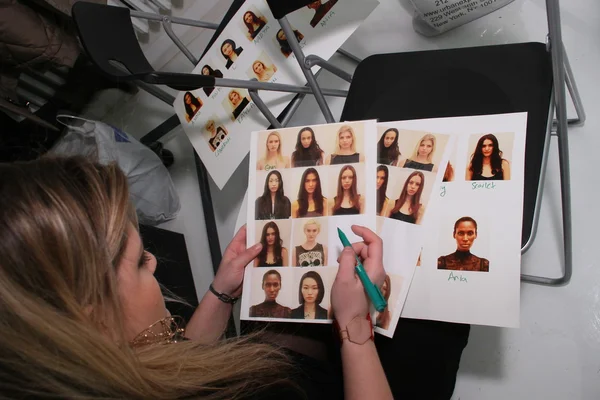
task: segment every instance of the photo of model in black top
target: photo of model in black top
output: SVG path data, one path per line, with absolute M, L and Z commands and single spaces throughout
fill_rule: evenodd
M 437 172 L 437 168 L 432 161 L 435 154 L 436 146 L 436 137 L 432 134 L 425 134 L 419 141 L 415 147 L 412 155 L 409 159 L 399 160 L 396 166 L 401 167 L 420 170 Z
M 230 39 L 226 39 L 221 46 L 221 53 L 226 60 L 226 68 L 229 69 L 237 59 L 239 55 L 243 52 L 243 47 L 237 47 L 234 41 Z
M 337 194 L 333 199 L 329 201 L 330 205 L 330 215 L 334 216 L 341 215 L 349 215 L 360 214 L 364 212 L 364 198 L 358 193 L 357 186 L 357 176 L 355 168 L 350 165 L 345 165 L 340 171 L 337 182 Z
M 228 134 L 228 131 L 222 126 L 216 126 L 215 121 L 211 119 L 212 120 L 208 120 L 205 126 L 206 131 L 209 133 L 210 137 L 208 142 L 210 149 L 214 152 L 224 141 Z
M 364 155 L 360 154 L 356 149 L 357 144 L 356 141 L 356 136 L 352 127 L 344 124 L 337 132 L 336 137 L 335 152 L 326 158 L 326 165 L 330 165 L 356 163 L 364 161 Z
M 292 54 L 292 50 L 287 40 L 287 38 L 283 30 L 284 29 L 279 29 L 276 35 L 276 39 L 278 44 L 279 44 L 281 53 L 287 58 Z M 293 30 L 294 34 L 298 43 L 304 39 L 304 35 L 297 30 Z
M 301 180 L 300 187 L 298 191 L 298 198 L 292 205 L 292 218 L 318 217 L 327 215 L 327 198 L 323 196 L 321 182 L 318 172 L 315 168 L 309 168 L 304 171 Z
M 199 111 L 203 104 L 199 97 L 196 97 L 189 91 L 184 94 L 184 99 L 183 97 L 185 111 L 186 115 L 185 116 L 187 122 L 189 123 L 196 113 Z
M 223 78 L 223 73 L 218 69 L 215 70 L 207 64 L 202 67 L 201 72 L 202 75 L 215 77 L 216 78 Z M 212 92 L 213 92 L 215 88 L 213 87 L 204 87 L 203 90 L 208 97 Z
M 502 158 L 503 154 L 500 149 L 498 140 L 494 134 L 485 134 L 478 141 L 474 152 L 470 157 L 470 161 L 467 168 L 465 179 L 468 180 L 510 180 L 511 169 L 509 161 Z
M 315 13 L 312 18 L 310 22 L 311 27 L 315 27 L 331 9 L 337 2 L 339 0 L 330 0 L 322 4 L 322 0 L 317 0 L 307 5 L 307 7 L 315 11 Z
M 378 143 L 377 155 L 379 164 L 390 165 L 396 165 L 401 155 L 398 143 L 399 134 L 398 130 L 394 128 L 390 128 L 385 131 L 381 137 Z
M 421 203 L 421 197 L 425 183 L 425 178 L 423 173 L 419 171 L 413 171 L 408 177 L 398 198 L 395 203 L 395 205 L 389 212 L 388 217 L 394 219 L 413 224 L 419 224 L 424 212 L 424 207 Z
M 266 19 L 262 16 L 258 16 L 252 11 L 246 11 L 243 16 L 244 23 L 248 30 L 246 35 L 249 40 L 253 40 L 263 28 L 267 23 Z
M 327 263 L 328 250 L 326 245 L 317 242 L 317 239 L 321 231 L 321 223 L 316 219 L 308 219 L 303 226 L 303 232 L 305 236 L 305 240 L 302 244 L 297 246 L 293 250 L 292 261 L 296 267 L 316 267 L 325 266 Z
M 438 269 L 447 270 L 473 271 L 482 272 L 489 272 L 489 260 L 485 258 L 479 257 L 471 253 L 471 248 L 477 238 L 478 232 L 477 222 L 471 217 L 466 216 L 460 218 L 454 223 L 453 236 L 456 242 L 456 252 L 438 257 Z
M 384 165 L 379 165 L 377 168 L 377 178 L 376 182 L 377 194 L 377 215 L 384 217 L 387 215 L 387 211 L 390 204 L 390 200 L 387 196 L 387 192 L 389 172 L 388 167 Z
M 314 130 L 309 127 L 305 127 L 300 130 L 298 134 L 294 152 L 292 153 L 291 160 L 291 167 L 305 167 L 321 165 L 323 164 L 324 152 L 320 147 L 316 140 Z
M 288 266 L 288 250 L 283 245 L 283 241 L 281 238 L 279 227 L 274 221 L 269 221 L 263 226 L 260 242 L 262 245 L 261 251 L 254 262 L 254 267 L 277 267 Z
M 299 285 L 298 296 L 300 307 L 291 310 L 291 319 L 327 319 L 328 315 L 328 310 L 320 306 L 325 296 L 325 287 L 321 276 L 315 271 L 309 271 L 301 277 Z
M 237 119 L 242 112 L 245 108 L 250 102 L 249 97 L 243 96 L 238 90 L 234 89 L 229 92 L 228 97 L 229 103 L 232 109 L 232 118 L 233 120 Z
M 284 195 L 283 182 L 281 173 L 276 170 L 272 170 L 267 174 L 262 195 L 255 200 L 255 220 L 278 219 L 285 219 L 290 218 L 291 212 L 291 204 L 289 198 Z

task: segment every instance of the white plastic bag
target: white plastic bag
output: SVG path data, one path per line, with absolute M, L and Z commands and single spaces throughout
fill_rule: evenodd
M 102 164 L 116 162 L 128 178 L 130 197 L 136 208 L 138 218 L 141 223 L 153 225 L 175 218 L 180 209 L 180 202 L 172 180 L 166 168 L 159 157 L 151 150 L 120 130 L 105 123 L 85 119 L 67 115 L 58 115 L 56 120 L 68 127 L 68 131 L 60 141 L 50 150 L 51 154 L 68 156 L 75 155 L 94 157 Z
M 481 17 L 498 9 L 510 3 L 515 0 L 411 0 L 415 10 L 413 18 L 413 28 L 418 32 L 426 36 L 435 36 Z

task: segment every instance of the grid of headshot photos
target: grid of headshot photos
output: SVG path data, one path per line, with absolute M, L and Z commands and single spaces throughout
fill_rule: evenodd
M 247 271 L 250 275 L 247 301 L 251 303 L 243 302 L 242 316 L 253 318 L 300 318 L 294 310 L 301 303 L 302 287 L 315 282 L 319 291 L 316 317 L 308 312 L 313 309 L 312 303 L 302 306 L 307 310 L 305 319 L 326 320 L 328 300 L 321 300 L 323 291 L 328 296 L 338 266 L 337 259 L 343 248 L 337 232 L 339 227 L 353 243 L 362 240 L 350 230 L 353 223 L 375 229 L 375 196 L 368 193 L 374 193 L 375 177 L 366 171 L 374 171 L 376 163 L 376 121 L 356 122 L 318 125 L 254 132 L 251 143 L 248 214 L 248 244 L 262 243 L 262 251 Z M 266 305 L 258 307 L 259 303 L 272 301 L 280 298 L 270 315 L 266 310 Z M 268 279 L 279 282 L 277 293 L 266 283 Z M 271 268 L 274 273 L 265 275 Z M 283 267 L 293 267 L 289 271 Z
M 244 3 L 198 63 L 193 73 L 219 78 L 227 78 L 265 82 L 291 84 L 303 86 L 306 81 L 283 31 L 264 0 L 249 0 Z M 223 185 L 246 154 L 242 149 L 247 149 L 247 132 L 264 128 L 270 125 L 251 99 L 246 89 L 215 87 L 180 92 L 173 105 L 185 131 L 219 187 Z M 376 0 L 348 0 L 342 4 L 335 0 L 322 0 L 314 2 L 291 13 L 287 17 L 299 46 L 308 53 L 328 59 L 378 4 Z M 271 91 L 261 91 L 260 97 L 276 116 L 293 99 L 294 94 Z M 227 145 L 232 141 L 237 143 L 233 146 Z M 221 157 L 228 158 L 220 162 Z

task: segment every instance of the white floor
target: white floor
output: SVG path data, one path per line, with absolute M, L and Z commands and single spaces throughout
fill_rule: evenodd
M 600 104 L 599 78 L 600 52 L 600 3 L 595 0 L 562 0 L 562 16 L 564 41 L 588 116 L 585 126 L 571 129 L 569 136 L 570 143 L 574 241 L 574 272 L 572 282 L 565 287 L 553 288 L 522 284 L 522 312 L 520 329 L 502 329 L 473 326 L 469 342 L 461 363 L 454 399 L 600 399 L 600 265 L 595 250 L 599 240 L 600 213 L 596 198 L 600 193 L 598 169 L 591 164 L 600 145 L 600 123 L 595 110 Z M 437 38 L 426 38 L 415 33 L 412 28 L 409 0 L 381 0 L 381 5 L 342 47 L 360 57 L 381 53 L 545 40 L 547 28 L 544 0 L 517 0 L 505 8 Z M 169 135 L 165 145 L 176 153 L 176 165 L 171 171 L 182 201 L 182 210 L 178 219 L 163 227 L 185 234 L 199 296 L 206 291 L 212 275 L 206 242 L 214 239 L 206 237 L 191 146 L 179 127 Z M 523 258 L 523 271 L 530 274 L 559 275 L 561 267 L 561 212 L 557 153 L 554 145 L 545 185 L 540 226 L 535 244 Z M 247 159 L 222 191 L 211 185 L 221 245 L 225 246 L 233 233 L 245 189 Z M 141 94 L 102 117 L 138 136 L 157 125 L 156 115 L 170 115 L 167 106 L 150 102 L 147 95 Z M 314 101 L 307 98 L 294 118 L 292 125 L 323 122 Z M 344 83 L 323 72 L 319 80 L 329 87 L 347 87 Z M 171 60 L 168 70 L 190 70 L 180 58 Z M 209 1 L 216 5 L 210 15 L 221 15 L 228 2 Z M 331 102 L 334 115 L 340 115 L 343 100 Z M 353 65 L 336 55 L 334 61 L 348 69 Z

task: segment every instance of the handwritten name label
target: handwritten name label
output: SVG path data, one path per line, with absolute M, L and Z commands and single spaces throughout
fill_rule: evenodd
M 463 275 L 456 275 L 452 272 L 450 272 L 448 279 L 448 281 L 451 281 L 456 282 L 456 281 L 468 283 L 467 278 L 462 276 Z
M 265 167 L 265 171 L 270 171 L 268 170 L 276 169 L 276 165 L 272 165 L 266 164 Z
M 220 145 L 215 152 L 215 157 L 217 157 L 219 156 L 230 141 L 231 138 L 228 136 L 224 142 L 220 144 Z
M 237 119 L 237 121 L 240 125 L 243 121 L 252 110 L 254 106 L 254 103 L 252 103 L 244 109 L 240 114 Z
M 269 31 L 270 27 L 269 25 L 266 25 L 253 40 L 254 44 L 258 44 L 268 31 Z
M 472 190 L 485 189 L 492 189 L 492 190 L 496 188 L 496 183 L 494 182 L 472 182 Z
M 320 25 L 323 27 L 325 27 L 327 23 L 335 14 L 334 10 L 333 12 L 332 10 L 329 14 L 320 21 Z
M 222 88 L 220 87 L 216 88 L 215 87 L 210 97 L 213 101 L 219 94 L 222 90 Z
M 440 197 L 444 197 L 446 194 L 446 186 L 444 185 L 442 185 L 440 189 Z

